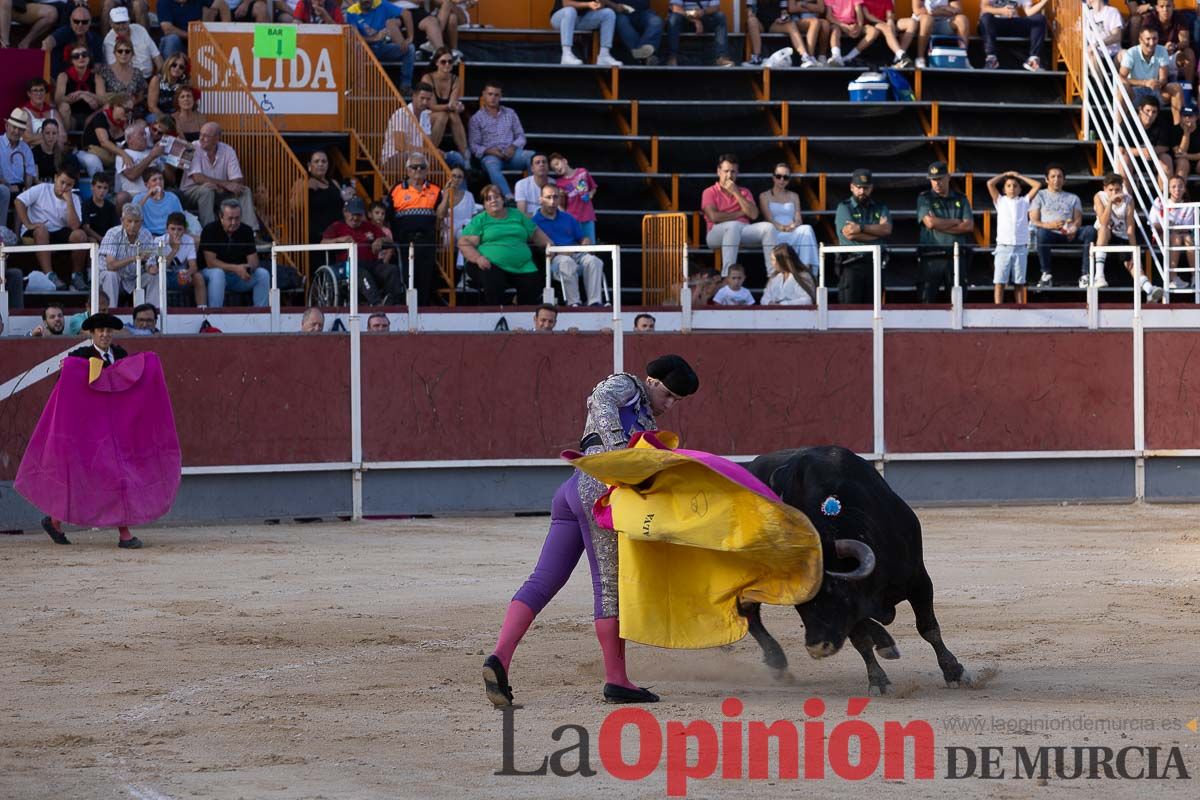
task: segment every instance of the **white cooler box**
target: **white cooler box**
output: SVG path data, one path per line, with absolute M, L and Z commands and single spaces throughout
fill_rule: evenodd
M 965 69 L 970 68 L 966 50 L 960 46 L 957 37 L 938 37 L 932 37 L 927 61 L 929 68 L 952 68 Z
M 890 85 L 882 74 L 869 72 L 863 74 L 848 84 L 849 100 L 856 102 L 883 102 L 889 100 Z

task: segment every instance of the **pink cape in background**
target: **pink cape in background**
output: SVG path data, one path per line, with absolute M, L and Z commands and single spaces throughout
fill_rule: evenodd
M 25 451 L 14 486 L 21 495 L 44 513 L 76 525 L 103 527 L 146 525 L 164 515 L 171 507 L 181 480 L 181 451 L 161 364 L 156 353 L 142 353 L 117 361 L 89 385 L 89 359 L 66 357 L 60 376 Z

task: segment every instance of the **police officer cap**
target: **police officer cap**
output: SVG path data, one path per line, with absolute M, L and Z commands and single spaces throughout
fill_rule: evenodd
M 682 397 L 695 393 L 699 387 L 699 381 L 698 377 L 689 364 L 681 356 L 668 354 L 651 361 L 647 366 L 647 375 L 660 381 L 674 394 Z
M 942 161 L 938 161 L 931 164 L 928 169 L 928 173 L 929 177 L 942 177 L 948 175 L 948 166 L 946 162 Z
M 868 186 L 873 184 L 873 176 L 870 170 L 861 168 L 853 171 L 851 175 L 851 183 L 855 186 Z
M 81 324 L 81 331 L 92 331 L 98 329 L 102 329 L 119 330 L 123 329 L 124 325 L 120 318 L 108 313 L 98 313 L 90 316 Z

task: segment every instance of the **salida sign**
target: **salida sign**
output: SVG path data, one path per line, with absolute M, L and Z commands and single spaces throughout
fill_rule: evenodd
M 255 54 L 255 28 L 273 26 L 251 26 L 226 23 L 209 23 L 207 29 L 229 59 L 229 66 L 223 69 L 219 59 L 211 46 L 198 44 L 198 37 L 191 37 L 191 56 L 194 66 L 194 82 L 202 90 L 201 110 L 207 113 L 232 113 L 236 107 L 229 104 L 234 76 L 242 80 L 265 112 L 273 117 L 277 128 L 325 131 L 339 128 L 341 101 L 345 80 L 344 29 L 336 25 L 296 25 L 296 45 L 293 57 L 263 58 Z

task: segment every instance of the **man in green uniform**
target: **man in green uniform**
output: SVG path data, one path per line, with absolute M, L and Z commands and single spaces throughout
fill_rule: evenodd
M 931 189 L 920 194 L 917 200 L 917 219 L 920 226 L 919 255 L 922 303 L 937 303 L 942 284 L 950 288 L 953 284 L 953 245 L 959 243 L 961 272 L 965 275 L 969 260 L 968 244 L 974 229 L 972 209 L 966 195 L 950 189 L 950 177 L 947 163 L 938 161 L 930 165 L 928 172 Z
M 871 199 L 873 188 L 873 176 L 869 170 L 859 168 L 851 174 L 850 186 L 851 196 L 837 206 L 835 225 L 840 245 L 882 245 L 881 264 L 886 267 L 888 255 L 885 241 L 892 233 L 892 224 L 888 207 Z M 863 304 L 872 302 L 871 293 L 873 269 L 873 259 L 870 253 L 840 253 L 837 259 L 839 273 L 838 292 L 838 303 Z

